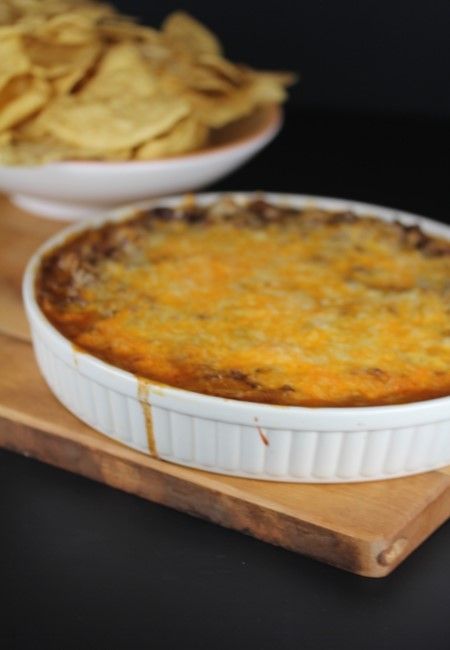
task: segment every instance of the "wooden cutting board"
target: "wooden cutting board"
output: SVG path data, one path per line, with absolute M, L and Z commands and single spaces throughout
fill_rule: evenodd
M 40 243 L 65 224 L 40 219 L 21 212 L 0 197 L 0 368 L 0 447 L 24 454 L 148 499 L 254 536 L 263 540 L 361 575 L 376 577 L 387 575 L 450 516 L 450 468 L 402 479 L 356 484 L 317 485 L 265 482 L 217 475 L 185 468 L 147 457 L 97 433 L 70 414 L 53 396 L 41 378 L 35 364 L 20 298 L 21 275 L 29 255 Z

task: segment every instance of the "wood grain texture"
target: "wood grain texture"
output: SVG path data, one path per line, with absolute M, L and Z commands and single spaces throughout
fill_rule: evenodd
M 0 446 L 182 511 L 362 575 L 376 577 L 387 575 L 440 525 L 450 517 L 450 468 L 407 478 L 358 484 L 314 485 L 265 482 L 217 475 L 185 468 L 147 457 L 97 433 L 70 414 L 54 397 L 39 374 L 28 338 L 28 331 L 20 300 L 20 278 L 28 256 L 40 243 L 63 225 L 22 214 L 0 198 L 0 366 L 3 370 L 0 374 Z
M 0 446 L 32 457 L 148 499 L 240 531 L 291 550 L 308 555 L 347 570 L 367 576 L 386 576 L 415 548 L 450 516 L 450 473 L 437 471 L 408 478 L 359 484 L 303 485 L 256 481 L 212 474 L 185 468 L 147 457 L 97 433 L 74 417 L 56 400 L 39 375 L 29 343 L 0 334 L 0 366 L 9 370 L 0 374 Z
M 5 197 L 0 194 L 0 331 L 24 339 L 29 339 L 29 331 L 21 302 L 21 282 L 24 269 L 29 258 L 41 243 L 67 224 L 67 223 L 43 219 L 24 213 L 10 203 Z

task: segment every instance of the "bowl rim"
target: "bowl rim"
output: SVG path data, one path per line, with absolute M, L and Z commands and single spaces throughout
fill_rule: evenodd
M 50 161 L 42 164 L 32 165 L 0 165 L 0 169 L 35 169 L 64 168 L 73 168 L 77 170 L 87 165 L 91 169 L 116 168 L 122 165 L 128 168 L 135 168 L 165 166 L 170 166 L 179 162 L 189 162 L 193 160 L 218 156 L 229 150 L 238 150 L 276 134 L 282 128 L 284 113 L 280 104 L 267 104 L 259 107 L 254 111 L 227 125 L 237 124 L 241 121 L 249 118 L 259 111 L 263 112 L 262 124 L 254 131 L 232 140 L 217 144 L 204 147 L 197 150 L 176 155 L 144 160 L 70 160 Z
M 35 294 L 35 278 L 42 258 L 45 254 L 61 244 L 69 237 L 86 229 L 98 227 L 109 221 L 119 221 L 127 219 L 137 211 L 159 205 L 171 207 L 192 196 L 201 204 L 212 202 L 223 196 L 229 196 L 239 201 L 251 198 L 263 198 L 282 205 L 305 206 L 315 206 L 326 209 L 351 210 L 360 215 L 369 214 L 386 221 L 398 221 L 406 225 L 418 225 L 426 232 L 450 239 L 450 226 L 415 214 L 392 208 L 347 199 L 288 193 L 231 191 L 226 192 L 187 194 L 159 198 L 110 211 L 106 215 L 76 223 L 64 228 L 40 245 L 28 262 L 23 276 L 22 293 L 26 312 L 33 334 L 39 333 L 83 374 L 94 376 L 122 394 L 136 398 L 139 383 L 144 381 L 152 395 L 152 403 L 163 403 L 168 399 L 178 404 L 180 411 L 190 412 L 194 409 L 210 415 L 215 411 L 226 412 L 230 422 L 252 421 L 265 426 L 288 426 L 293 422 L 300 421 L 305 429 L 327 430 L 334 431 L 340 426 L 354 431 L 377 429 L 384 425 L 392 428 L 440 421 L 450 416 L 450 396 L 415 402 L 378 406 L 334 407 L 314 407 L 268 404 L 208 395 L 164 384 L 141 377 L 104 361 L 77 347 L 50 323 L 38 305 Z

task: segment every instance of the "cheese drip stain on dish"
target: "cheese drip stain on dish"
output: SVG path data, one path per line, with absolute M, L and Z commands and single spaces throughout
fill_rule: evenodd
M 259 426 L 257 417 L 254 418 L 256 424 L 256 428 L 258 432 L 260 438 L 262 442 L 265 446 L 270 446 L 270 442 L 267 436 L 264 432 L 262 428 Z
M 148 400 L 149 398 L 149 392 L 150 386 L 149 382 L 141 378 L 138 381 L 138 399 L 142 407 L 144 418 L 146 432 L 149 452 L 152 457 L 158 458 L 158 454 L 157 449 L 153 426 L 152 408 Z
M 72 352 L 72 358 L 74 367 L 78 370 L 79 365 L 78 362 L 78 357 L 79 349 L 75 344 L 71 344 Z
M 262 427 L 257 426 L 257 430 L 262 442 L 265 446 L 269 446 L 270 444 L 268 437 L 266 435 L 261 428 Z

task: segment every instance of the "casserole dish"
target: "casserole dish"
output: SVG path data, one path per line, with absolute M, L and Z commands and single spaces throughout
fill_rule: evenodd
M 379 406 L 335 407 L 285 406 L 239 400 L 199 393 L 162 384 L 138 377 L 73 346 L 47 319 L 38 304 L 35 293 L 36 274 L 44 257 L 70 237 L 103 220 L 66 229 L 41 247 L 29 263 L 24 277 L 24 299 L 37 359 L 42 373 L 51 389 L 62 403 L 82 420 L 99 431 L 129 446 L 161 459 L 209 471 L 261 479 L 301 482 L 339 482 L 383 479 L 426 471 L 450 463 L 450 396 L 417 402 Z M 266 194 L 265 198 L 272 203 L 300 207 L 313 205 L 325 210 L 350 211 L 358 215 L 369 214 L 383 220 L 399 222 L 407 227 L 419 225 L 427 234 L 449 238 L 449 227 L 413 215 L 356 202 L 307 196 Z M 198 204 L 207 204 L 217 199 L 217 195 L 206 194 L 196 197 Z M 159 200 L 157 206 L 178 206 L 180 197 Z M 129 210 L 111 214 L 109 219 L 119 221 L 129 216 Z M 233 194 L 237 201 L 249 199 L 252 194 Z

